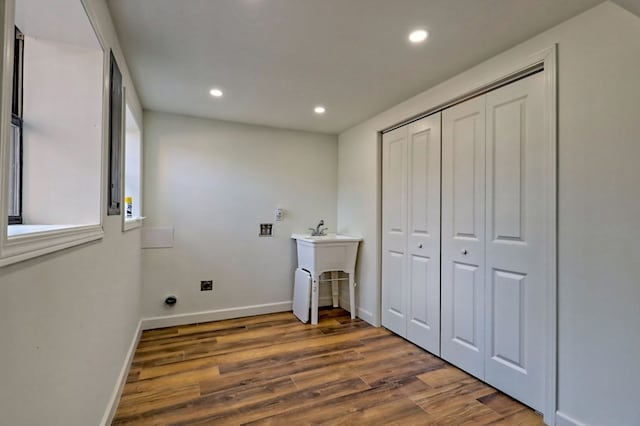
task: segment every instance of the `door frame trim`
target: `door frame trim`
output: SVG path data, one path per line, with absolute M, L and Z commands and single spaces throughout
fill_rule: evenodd
M 557 110 L 557 45 L 537 53 L 538 59 L 544 63 L 545 97 L 545 121 L 547 136 L 547 180 L 546 185 L 547 193 L 546 200 L 547 204 L 546 227 L 547 282 L 546 294 L 547 298 L 546 311 L 546 350 L 545 371 L 546 401 L 544 415 L 545 422 L 552 425 L 556 423 L 555 419 L 557 406 L 557 319 L 558 315 L 557 306 L 557 258 L 558 248 L 557 230 L 558 214 L 557 205 L 558 183 L 558 161 L 557 157 L 558 143 Z
M 558 92 L 557 71 L 557 43 L 549 47 L 515 61 L 509 70 L 496 71 L 492 80 L 477 85 L 474 89 L 453 97 L 448 101 L 382 129 L 378 130 L 378 180 L 378 194 L 379 214 L 377 218 L 379 232 L 377 256 L 378 276 L 378 319 L 380 319 L 382 298 L 382 277 L 380 273 L 382 254 L 382 175 L 382 134 L 481 94 L 537 72 L 543 73 L 544 83 L 545 130 L 547 147 L 546 160 L 547 179 L 545 183 L 546 197 L 546 240 L 545 244 L 547 269 L 546 273 L 545 362 L 545 399 L 543 416 L 546 424 L 556 425 L 557 393 L 557 327 L 558 309 L 557 305 L 558 257 L 558 245 L 557 232 L 558 212 L 557 208 L 558 198 L 558 167 L 557 152 L 558 148 L 557 105 Z

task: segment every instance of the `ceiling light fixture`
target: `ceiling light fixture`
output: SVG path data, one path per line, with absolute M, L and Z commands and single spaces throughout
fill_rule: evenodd
M 426 40 L 428 36 L 428 32 L 424 30 L 416 30 L 412 32 L 411 32 L 408 38 L 413 43 L 418 43 L 422 42 Z
M 223 92 L 219 89 L 216 88 L 212 89 L 209 92 L 211 96 L 216 97 L 221 97 L 223 96 Z
M 322 106 L 317 106 L 314 108 L 314 112 L 317 114 L 324 114 L 326 112 L 326 108 Z

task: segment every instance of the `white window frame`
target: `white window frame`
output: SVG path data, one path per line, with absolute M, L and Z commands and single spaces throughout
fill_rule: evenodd
M 108 129 L 108 102 L 109 84 L 107 76 L 109 75 L 109 56 L 102 36 L 98 30 L 86 4 L 86 0 L 80 0 L 87 14 L 87 18 L 92 26 L 102 50 L 103 58 L 103 85 L 102 112 L 100 208 L 99 223 L 87 225 L 70 226 L 65 228 L 31 233 L 8 237 L 8 206 L 9 154 L 13 68 L 12 63 L 6 58 L 13 58 L 15 17 L 15 0 L 0 0 L 0 17 L 4 22 L 3 30 L 0 34 L 0 40 L 2 52 L 0 59 L 0 132 L 0 206 L 0 267 L 15 263 L 103 238 L 104 234 L 103 224 L 106 205 L 104 189 L 105 185 L 105 167 L 106 144 Z

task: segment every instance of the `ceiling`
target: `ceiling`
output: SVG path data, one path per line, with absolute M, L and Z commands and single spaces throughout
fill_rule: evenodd
M 640 0 L 614 0 L 615 2 L 624 8 L 636 15 L 640 17 Z
M 93 49 L 101 49 L 100 43 L 88 18 L 81 2 L 77 0 L 15 0 L 15 25 L 27 36 L 52 41 L 60 42 Z M 64 13 L 59 12 L 64 9 Z
M 109 5 L 124 52 L 144 108 L 180 114 L 333 134 L 338 133 L 511 47 L 601 2 L 596 0 L 234 0 L 109 0 Z M 409 43 L 406 36 L 415 28 L 425 28 L 430 35 L 426 42 L 416 45 Z M 208 91 L 214 87 L 223 89 L 224 97 L 212 98 Z M 322 116 L 313 113 L 315 105 L 324 105 L 328 111 Z

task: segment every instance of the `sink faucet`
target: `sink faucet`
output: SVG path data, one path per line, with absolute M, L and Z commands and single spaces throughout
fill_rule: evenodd
M 327 232 L 328 228 L 322 228 L 323 225 L 324 227 L 324 220 L 320 220 L 316 228 L 308 228 L 311 232 L 312 237 L 313 236 L 322 236 L 326 235 L 326 230 Z

